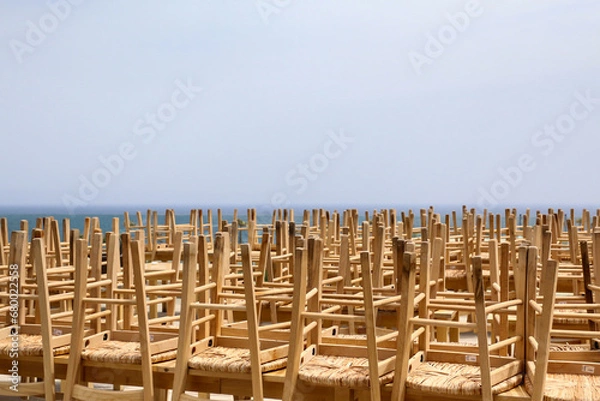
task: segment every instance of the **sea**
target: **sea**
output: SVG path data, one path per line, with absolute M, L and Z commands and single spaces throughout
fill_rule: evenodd
M 90 208 L 72 213 L 68 213 L 64 208 L 56 207 L 34 207 L 0 206 L 0 217 L 7 218 L 9 233 L 19 229 L 21 220 L 27 220 L 30 228 L 35 227 L 37 218 L 51 216 L 60 222 L 66 218 L 70 219 L 70 225 L 72 229 L 77 228 L 82 231 L 86 217 L 98 217 L 102 231 L 107 232 L 112 230 L 112 217 L 119 217 L 121 230 L 124 230 L 124 211 L 129 212 L 131 220 L 135 223 L 137 210 L 141 212 L 145 223 L 146 209 L 158 210 L 159 224 L 164 224 L 165 211 L 169 206 L 136 207 L 128 206 L 110 206 Z M 412 210 L 415 215 L 415 225 L 418 224 L 420 210 L 433 206 L 435 213 L 439 213 L 442 217 L 455 211 L 460 215 L 463 205 L 446 205 L 438 206 L 425 204 L 415 205 L 366 205 L 302 205 L 293 207 L 296 223 L 300 222 L 304 210 L 311 210 L 315 208 L 341 212 L 347 209 L 357 209 L 361 220 L 365 218 L 365 212 L 371 213 L 383 209 L 396 209 L 399 218 L 401 212 L 407 213 Z M 539 205 L 535 206 L 497 206 L 487 211 L 501 214 L 503 218 L 505 208 L 517 208 L 518 225 L 528 207 L 534 215 L 537 210 L 547 214 L 549 207 L 557 211 L 560 207 L 567 212 L 574 207 L 576 217 L 581 217 L 581 213 L 584 208 L 590 211 L 593 215 L 597 213 L 598 205 L 559 206 L 547 205 Z M 259 224 L 271 223 L 273 210 L 267 207 L 259 207 L 252 205 L 221 206 L 223 220 L 232 221 L 236 210 L 238 219 L 247 220 L 247 209 L 254 208 L 257 212 L 257 220 Z M 192 207 L 174 207 L 177 223 L 185 223 L 189 221 L 189 214 Z M 216 231 L 218 206 L 196 207 L 194 208 L 203 210 L 205 223 L 208 210 L 212 210 L 214 227 Z M 483 211 L 477 210 L 478 214 Z

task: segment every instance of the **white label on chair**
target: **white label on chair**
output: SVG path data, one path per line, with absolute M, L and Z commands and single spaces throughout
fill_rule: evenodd
M 53 335 L 58 336 L 59 336 L 63 334 L 62 330 L 58 329 L 53 329 Z
M 466 354 L 465 357 L 466 362 L 477 362 L 477 356 L 475 355 Z
M 149 337 L 150 337 L 150 341 L 154 341 L 154 335 L 151 334 Z
M 594 366 L 584 365 L 582 367 L 582 372 L 585 373 L 590 374 L 594 374 L 595 370 L 595 368 Z

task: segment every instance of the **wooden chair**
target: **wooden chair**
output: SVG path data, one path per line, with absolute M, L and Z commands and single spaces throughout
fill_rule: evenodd
M 398 354 L 392 396 L 392 400 L 404 400 L 409 392 L 413 396 L 440 399 L 467 399 L 491 401 L 495 394 L 505 391 L 517 386 L 522 381 L 524 327 L 520 323 L 514 335 L 490 345 L 488 337 L 488 315 L 496 313 L 511 313 L 510 308 L 517 307 L 518 322 L 524 322 L 523 314 L 524 280 L 518 280 L 521 286 L 515 299 L 503 302 L 486 301 L 480 256 L 473 256 L 474 299 L 436 305 L 432 301 L 426 309 L 420 308 L 419 317 L 412 317 L 413 304 L 423 302 L 428 297 L 422 293 L 415 296 L 415 253 L 406 252 L 404 256 L 402 284 L 402 300 L 406 302 L 401 313 L 399 326 L 401 330 L 399 335 Z M 453 327 L 465 330 L 477 330 L 477 344 L 441 343 L 429 340 L 438 327 Z M 441 308 L 475 313 L 475 323 L 439 320 L 434 309 Z M 510 354 L 503 357 L 500 351 L 512 345 L 515 350 Z M 519 277 L 524 277 L 521 273 L 524 265 L 520 264 L 517 269 Z M 413 353 L 415 345 L 413 341 L 418 339 L 417 352 Z
M 528 296 L 529 300 L 528 317 L 528 343 L 525 385 L 526 390 L 531 396 L 531 401 L 590 401 L 600 399 L 600 333 L 595 326 L 600 319 L 600 313 L 595 312 L 600 305 L 594 304 L 581 305 L 592 326 L 587 330 L 581 330 L 565 328 L 557 329 L 553 328 L 553 315 L 556 311 L 556 292 L 559 270 L 559 263 L 551 259 L 546 262 L 539 281 L 539 290 L 540 300 L 537 293 L 537 249 L 532 248 L 528 257 Z M 570 315 L 581 315 L 581 311 Z
M 46 253 L 48 258 L 49 267 L 60 266 L 65 266 L 71 264 L 69 259 L 70 251 L 70 242 L 66 240 L 61 240 L 61 235 L 58 221 L 52 218 L 49 222 L 49 229 L 45 238 L 45 242 L 47 249 Z
M 84 250 L 85 242 L 79 239 L 76 260 L 75 291 L 73 337 L 69 358 L 64 396 L 64 400 L 98 400 L 121 399 L 151 401 L 157 393 L 154 387 L 152 371 L 152 364 L 161 361 L 176 359 L 177 335 L 152 329 L 153 320 L 148 318 L 148 294 L 161 295 L 165 292 L 159 288 L 148 286 L 144 276 L 144 250 L 141 241 L 133 240 L 130 247 L 124 245 L 123 252 L 131 263 L 134 283 L 133 288 L 117 289 L 115 266 L 108 266 L 107 276 L 98 275 L 97 270 L 88 272 L 86 254 Z M 82 365 L 104 367 L 112 370 L 112 374 L 108 377 L 99 377 L 94 380 L 104 379 L 114 387 L 114 391 L 92 388 L 85 384 L 82 372 Z M 120 391 L 121 382 L 119 373 L 128 369 L 136 372 L 138 382 L 142 385 L 141 389 Z M 84 330 L 88 320 L 103 317 L 100 328 L 94 336 L 84 339 Z M 138 312 L 133 320 L 128 313 L 124 314 L 122 320 L 117 319 L 119 306 L 125 309 L 133 308 Z M 116 242 L 116 236 L 112 235 L 108 240 Z M 161 298 L 151 302 L 162 302 Z
M 35 272 L 35 285 L 27 286 L 27 290 L 19 292 L 19 301 L 34 300 L 36 307 L 34 314 L 36 322 L 27 322 L 24 315 L 26 310 L 19 308 L 10 308 L 11 323 L 0 330 L 0 358 L 11 358 L 16 369 L 17 377 L 19 367 L 25 371 L 28 363 L 43 362 L 43 381 L 36 380 L 27 382 L 14 380 L 7 385 L 0 386 L 0 396 L 26 396 L 43 395 L 46 400 L 54 400 L 56 396 L 55 387 L 55 379 L 54 356 L 68 353 L 71 340 L 71 326 L 62 322 L 65 318 L 72 317 L 72 311 L 63 312 L 59 305 L 66 301 L 73 302 L 73 281 L 63 279 L 65 273 L 73 271 L 72 267 L 48 267 L 44 242 L 42 238 L 34 238 L 31 243 L 30 256 Z M 20 244 L 18 252 L 26 251 L 24 245 L 25 232 L 14 232 L 13 237 L 14 245 Z M 17 262 L 20 258 L 22 264 L 25 258 L 12 256 L 12 261 Z M 26 288 L 24 282 L 19 289 Z M 10 305 L 18 306 L 18 302 Z M 9 287 L 16 290 L 17 286 Z M 10 299 L 17 299 L 11 295 Z
M 130 231 L 139 230 L 143 230 L 146 228 L 146 224 L 144 223 L 141 211 L 137 211 L 136 214 L 136 220 L 138 220 L 134 223 L 130 217 L 129 212 L 125 211 L 124 214 L 124 227 L 126 232 L 129 233 Z
M 164 284 L 170 284 L 181 283 L 181 259 L 183 244 L 183 234 L 180 230 L 174 233 L 172 260 L 170 261 L 153 261 L 149 263 L 145 263 L 144 270 L 144 275 L 151 285 Z M 175 315 L 176 298 L 174 298 L 166 304 L 166 313 L 171 316 Z M 158 310 L 157 305 L 153 304 L 150 309 L 152 318 L 158 317 Z
M 289 334 L 281 333 L 279 330 L 288 326 L 280 324 L 259 327 L 256 303 L 261 300 L 256 294 L 250 256 L 250 245 L 241 244 L 244 287 L 243 304 L 232 302 L 239 298 L 235 294 L 223 292 L 222 279 L 224 272 L 228 270 L 229 258 L 228 235 L 218 233 L 215 239 L 212 272 L 212 281 L 208 283 L 208 270 L 207 243 L 204 235 L 199 238 L 199 259 L 196 250 L 189 244 L 184 245 L 184 273 L 180 333 L 180 341 L 174 376 L 173 393 L 173 401 L 199 399 L 184 393 L 185 389 L 194 390 L 187 385 L 187 377 L 194 376 L 225 377 L 243 379 L 251 383 L 251 390 L 244 390 L 244 386 L 240 386 L 238 396 L 252 395 L 254 400 L 263 400 L 262 372 L 285 368 Z M 225 320 L 225 311 L 242 311 L 246 317 L 246 321 L 233 323 Z
M 174 236 L 178 232 L 182 233 L 185 240 L 189 240 L 193 237 L 198 236 L 198 213 L 197 209 L 190 209 L 189 223 L 177 223 L 175 213 L 173 209 L 168 209 L 167 212 L 169 216 L 166 220 L 170 226 L 171 235 Z
M 170 209 L 166 209 L 164 224 L 159 224 L 159 217 L 157 211 L 152 211 L 148 218 L 149 219 L 148 228 L 149 237 L 148 239 L 151 243 L 151 253 L 150 260 L 153 261 L 155 260 L 166 261 L 172 260 L 173 246 L 173 234 L 171 221 L 174 219 L 174 212 Z
M 375 401 L 381 399 L 381 386 L 392 381 L 396 352 L 396 332 L 385 331 L 381 333 L 376 327 L 376 316 L 378 307 L 397 302 L 397 297 L 374 302 L 371 272 L 372 266 L 369 251 L 364 251 L 360 253 L 362 271 L 364 315 L 338 313 L 344 306 L 343 299 L 337 298 L 333 306 L 323 309 L 314 301 L 319 288 L 307 288 L 307 263 L 301 251 L 297 250 L 296 269 L 294 276 L 295 292 L 289 360 L 284 384 L 283 401 L 295 400 L 302 395 L 313 397 L 324 389 L 333 393 L 334 399 L 351 399 L 359 394 L 367 394 L 370 399 Z M 338 326 L 350 322 L 364 325 L 365 335 L 336 335 Z M 322 240 L 308 239 L 315 242 L 312 248 L 317 250 L 308 259 L 322 258 Z M 347 304 L 355 305 L 352 298 Z M 307 334 L 306 346 L 303 334 Z M 333 302 L 324 299 L 323 303 Z M 305 302 L 309 308 L 304 308 Z

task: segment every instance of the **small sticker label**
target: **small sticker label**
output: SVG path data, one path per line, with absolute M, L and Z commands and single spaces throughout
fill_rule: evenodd
M 62 335 L 63 333 L 64 332 L 60 329 L 53 329 L 53 335 L 58 336 Z
M 154 335 L 150 335 L 149 338 L 150 336 L 150 341 L 154 341 Z
M 465 358 L 466 362 L 477 362 L 477 356 L 475 355 L 471 355 L 467 354 L 469 355 L 465 355 Z
M 583 373 L 594 374 L 595 370 L 595 366 L 583 365 L 582 368 Z

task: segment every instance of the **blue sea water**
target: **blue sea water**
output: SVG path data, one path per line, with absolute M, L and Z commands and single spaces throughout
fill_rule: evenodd
M 145 221 L 147 208 L 119 207 L 118 206 L 92 209 L 74 214 L 68 214 L 59 208 L 50 208 L 38 207 L 34 208 L 16 207 L 0 207 L 0 217 L 7 217 L 9 233 L 19 229 L 21 220 L 28 220 L 30 231 L 36 224 L 36 219 L 41 217 L 52 216 L 60 222 L 65 218 L 69 218 L 71 229 L 77 228 L 83 231 L 85 217 L 98 217 L 102 231 L 107 232 L 112 230 L 112 217 L 118 217 L 120 221 L 120 228 L 124 231 L 124 212 L 128 211 L 131 219 L 135 221 L 135 212 L 140 210 Z M 349 208 L 358 209 L 360 218 L 364 218 L 365 212 L 371 213 L 375 210 L 380 210 L 384 208 L 395 208 L 399 217 L 401 212 L 412 210 L 418 223 L 420 209 L 427 209 L 430 205 L 424 205 L 397 206 L 381 205 L 377 206 L 369 205 L 354 206 L 348 205 L 331 205 L 317 206 L 331 211 L 336 210 L 340 212 Z M 248 208 L 255 206 L 223 207 L 223 220 L 232 221 L 234 209 L 238 209 L 238 219 L 246 220 Z M 456 210 L 459 215 L 463 205 L 442 205 L 434 208 L 435 212 L 443 216 Z M 257 219 L 259 223 L 270 223 L 272 216 L 272 210 L 265 208 L 257 208 Z M 583 208 L 587 208 L 592 214 L 596 213 L 597 206 L 550 206 L 556 210 L 561 207 L 566 211 L 574 207 L 576 216 L 580 217 Z M 190 208 L 176 208 L 176 222 L 181 223 L 188 222 Z M 294 208 L 296 222 L 300 222 L 304 209 L 310 210 L 314 207 L 307 206 Z M 205 224 L 207 220 L 207 211 L 211 208 L 213 215 L 213 222 L 216 226 L 217 214 L 217 207 L 202 208 Z M 166 207 L 151 207 L 151 209 L 159 211 L 159 224 L 164 224 L 164 212 Z M 547 213 L 548 206 L 535 206 L 530 208 L 533 213 L 537 210 Z M 495 207 L 492 212 L 504 215 L 504 207 Z M 516 207 L 519 214 L 525 213 L 527 207 Z

